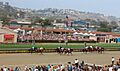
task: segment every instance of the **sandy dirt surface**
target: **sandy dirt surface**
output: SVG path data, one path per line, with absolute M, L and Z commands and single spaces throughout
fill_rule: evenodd
M 90 63 L 94 64 L 94 63 L 99 65 L 110 64 L 111 62 L 112 55 L 114 58 L 115 56 L 116 61 L 119 57 L 120 59 L 120 51 L 107 51 L 102 54 L 94 53 L 89 53 L 87 54 L 79 52 L 73 52 L 73 55 L 71 56 L 64 55 L 60 55 L 56 53 L 44 53 L 43 55 L 39 54 L 28 54 L 30 53 L 26 54 L 27 53 L 19 54 L 0 54 L 0 65 L 24 65 L 39 64 L 59 64 L 64 63 L 64 64 L 68 62 L 69 61 L 74 62 L 74 58 L 75 60 L 76 58 L 81 62 L 83 59 L 86 63 Z

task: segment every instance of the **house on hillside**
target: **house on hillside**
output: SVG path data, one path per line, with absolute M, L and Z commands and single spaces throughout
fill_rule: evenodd
M 96 27 L 95 26 L 90 24 L 90 22 L 83 21 L 81 20 L 77 20 L 79 21 L 74 21 L 72 25 L 76 30 L 77 30 L 77 29 L 86 31 L 90 32 L 94 32 L 97 31 Z
M 19 27 L 27 27 L 25 28 L 32 27 L 38 27 L 42 25 L 38 23 L 34 24 L 30 23 L 32 22 L 23 21 L 19 21 L 14 20 L 10 21 L 10 26 Z
M 52 23 L 54 26 L 59 27 L 65 27 L 65 23 Z

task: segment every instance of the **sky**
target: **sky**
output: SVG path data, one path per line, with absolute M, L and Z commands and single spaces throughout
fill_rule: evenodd
M 98 13 L 105 14 L 107 16 L 115 16 L 120 18 L 120 0 L 0 0 L 1 1 L 6 2 L 10 2 L 10 5 L 22 8 L 26 8 L 37 9 L 52 8 L 65 9 L 73 9 L 85 12 L 89 12 Z

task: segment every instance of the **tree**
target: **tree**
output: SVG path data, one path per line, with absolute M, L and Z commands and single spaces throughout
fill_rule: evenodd
M 100 22 L 100 27 L 103 28 L 107 28 L 107 27 L 109 23 L 105 21 L 101 22 L 103 21 Z
M 3 23 L 3 26 L 8 25 L 10 25 L 9 20 L 10 22 L 10 18 L 6 17 L 2 17 L 1 20 L 2 21 L 3 21 L 2 25 Z
M 51 22 L 52 20 L 40 18 L 39 17 L 35 17 L 37 18 L 31 19 L 32 25 L 37 24 L 35 23 L 39 23 L 42 27 L 47 26 L 51 26 L 52 25 Z
M 111 21 L 110 23 L 112 24 L 109 26 L 113 27 L 111 28 L 114 29 L 118 27 L 118 25 L 116 21 Z
M 44 26 L 48 26 L 51 25 L 51 21 L 48 19 L 46 19 L 43 21 L 44 25 Z
M 106 32 L 111 32 L 111 28 L 98 28 L 97 31 Z
M 100 21 L 99 24 L 100 22 L 99 26 L 101 27 L 97 28 L 97 31 L 106 32 L 111 32 L 112 29 L 108 22 L 104 21 Z

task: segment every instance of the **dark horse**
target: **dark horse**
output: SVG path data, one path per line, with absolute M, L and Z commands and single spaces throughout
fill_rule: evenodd
M 36 52 L 39 53 L 43 54 L 44 50 L 46 49 L 42 47 L 40 48 L 38 48 Z
M 97 48 L 98 53 L 103 53 L 104 52 L 104 48 L 102 47 L 98 47 L 98 50 Z
M 65 48 L 64 48 L 60 46 L 61 47 L 56 48 L 56 52 L 59 54 L 63 54 L 65 50 Z
M 43 51 L 46 49 L 41 47 L 42 48 L 37 48 L 35 47 L 33 48 L 28 49 L 29 53 L 39 53 L 43 54 Z
M 28 49 L 29 53 L 33 53 L 37 51 L 37 48 L 36 47 Z
M 64 54 L 71 55 L 72 55 L 73 49 L 71 48 L 67 48 L 66 50 L 65 48 Z
M 91 52 L 91 53 L 94 52 L 103 53 L 104 52 L 104 48 L 103 47 L 95 46 L 97 47 L 90 46 L 88 46 L 79 50 L 84 53 Z
M 73 48 L 72 50 L 72 48 L 68 48 L 58 47 L 57 49 L 56 47 L 56 52 L 61 55 L 62 54 L 67 55 L 65 54 L 70 55 L 71 54 L 72 55 Z

